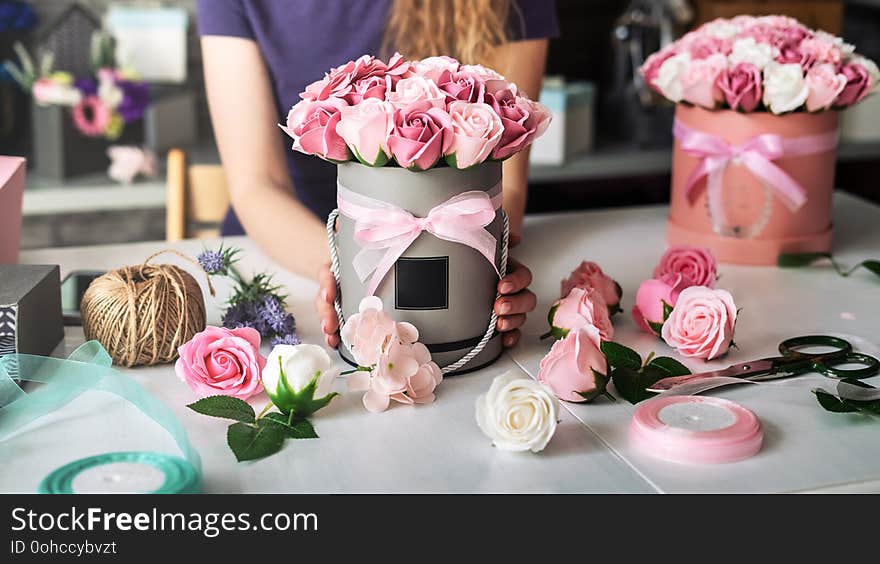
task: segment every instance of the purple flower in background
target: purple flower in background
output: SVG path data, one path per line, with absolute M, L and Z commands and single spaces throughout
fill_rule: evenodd
M 16 0 L 11 1 L 0 1 L 0 31 L 19 31 L 28 29 L 32 27 L 36 24 L 38 19 L 32 8 L 28 5 Z
M 197 260 L 204 270 L 209 274 L 223 274 L 226 272 L 228 265 L 224 256 L 221 252 L 209 250 L 205 250 L 197 256 Z
M 123 80 L 116 83 L 123 92 L 123 97 L 117 109 L 123 120 L 127 123 L 141 119 L 150 102 L 149 86 L 144 83 L 139 83 Z
M 229 329 L 244 327 L 249 325 L 245 325 L 246 313 L 243 304 L 237 304 L 229 307 L 224 314 L 222 321 L 223 326 Z
M 97 81 L 92 77 L 87 77 L 79 77 L 74 80 L 74 86 L 81 92 L 84 97 L 97 95 L 98 88 Z
M 271 294 L 263 298 L 260 314 L 264 322 L 276 333 L 284 333 L 286 328 L 285 323 L 288 314 L 279 299 Z
M 297 345 L 302 343 L 302 342 L 298 335 L 294 332 L 281 335 L 277 336 L 272 339 L 270 343 L 273 347 L 280 344 L 291 345 Z

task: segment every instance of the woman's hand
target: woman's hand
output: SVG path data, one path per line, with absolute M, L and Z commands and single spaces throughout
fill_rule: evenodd
M 526 315 L 536 307 L 536 296 L 527 288 L 533 279 L 529 269 L 514 259 L 509 259 L 509 273 L 498 284 L 498 291 L 502 296 L 495 302 L 494 309 L 499 316 L 497 324 L 498 331 L 503 333 L 503 346 L 510 347 L 516 345 L 520 338 L 520 328 L 526 320 Z M 328 263 L 321 268 L 318 276 L 320 289 L 315 299 L 315 303 L 321 322 L 321 326 L 327 345 L 334 348 L 339 345 L 339 322 L 333 305 L 336 295 L 336 285 Z

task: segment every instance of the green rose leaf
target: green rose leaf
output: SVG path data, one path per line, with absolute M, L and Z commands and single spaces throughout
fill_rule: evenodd
M 670 357 L 656 357 L 649 362 L 648 366 L 658 369 L 664 372 L 666 377 L 689 375 L 691 372 L 688 368 L 678 361 Z
M 879 277 L 880 277 L 880 261 L 876 260 L 867 260 L 863 262 L 860 265 L 870 271 Z
M 276 453 L 280 450 L 286 437 L 285 430 L 270 419 L 262 418 L 254 425 L 249 425 L 241 422 L 230 425 L 227 432 L 227 443 L 239 462 L 261 459 Z
M 215 396 L 210 396 L 199 400 L 186 406 L 199 413 L 210 416 L 238 421 L 244 423 L 254 423 L 256 418 L 253 408 L 243 400 L 228 396 L 219 395 Z
M 673 306 L 672 306 L 664 300 L 662 301 L 663 307 L 663 318 L 664 322 L 668 319 L 671 314 L 673 310 Z
M 640 371 L 622 367 L 616 368 L 611 372 L 611 378 L 615 387 L 622 397 L 631 403 L 636 404 L 652 397 L 656 394 L 646 389 L 660 379 L 666 377 L 666 373 L 655 367 L 647 366 Z
M 268 414 L 263 418 L 267 419 L 271 424 L 279 425 L 286 434 L 286 437 L 290 439 L 308 439 L 319 438 L 312 424 L 306 419 L 295 419 L 291 422 L 289 416 L 277 412 L 273 412 Z
M 857 412 L 858 408 L 847 404 L 833 395 L 821 389 L 814 389 L 813 393 L 817 396 L 817 400 L 824 409 L 830 412 L 841 413 L 846 413 Z
M 662 331 L 663 323 L 659 323 L 650 321 L 646 319 L 646 323 L 647 323 L 654 334 L 658 337 L 662 337 Z
M 795 268 L 808 266 L 819 259 L 826 258 L 831 258 L 831 253 L 821 253 L 811 252 L 809 253 L 796 253 L 780 254 L 777 263 L 779 267 L 788 268 Z
M 609 365 L 615 367 L 626 368 L 636 371 L 641 368 L 642 362 L 640 355 L 635 351 L 623 345 L 609 341 L 603 341 L 600 346 L 602 353 L 604 354 Z

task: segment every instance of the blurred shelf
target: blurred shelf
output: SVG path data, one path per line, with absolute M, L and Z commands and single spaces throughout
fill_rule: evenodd
M 660 148 L 642 149 L 629 145 L 611 145 L 597 149 L 592 153 L 572 156 L 569 161 L 562 165 L 531 165 L 529 173 L 529 180 L 534 183 L 566 182 L 619 177 L 631 177 L 666 174 L 671 173 L 671 148 Z M 841 142 L 837 159 L 842 162 L 876 159 L 880 159 L 880 142 Z

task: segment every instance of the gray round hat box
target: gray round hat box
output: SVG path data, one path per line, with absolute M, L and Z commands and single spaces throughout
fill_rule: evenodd
M 397 321 L 410 322 L 418 328 L 420 341 L 428 347 L 435 362 L 442 368 L 463 359 L 486 334 L 496 296 L 498 274 L 482 254 L 469 246 L 441 239 L 426 231 L 421 233 L 384 277 L 374 294 L 382 300 L 384 309 Z M 442 166 L 417 173 L 398 167 L 371 167 L 355 162 L 338 164 L 338 183 L 355 193 L 395 205 L 418 217 L 425 217 L 432 208 L 461 193 L 478 190 L 492 194 L 501 187 L 502 163 L 488 161 L 465 170 Z M 342 312 L 345 319 L 356 313 L 366 293 L 366 283 L 362 283 L 351 264 L 360 247 L 354 239 L 354 220 L 339 214 L 336 241 L 340 264 L 338 279 Z M 481 352 L 463 366 L 448 374 L 457 374 L 481 368 L 495 361 L 502 352 L 501 336 L 496 331 Z M 503 212 L 498 208 L 494 220 L 485 228 L 497 239 L 495 264 L 500 266 L 503 231 Z M 343 342 L 339 349 L 342 359 L 355 365 L 349 343 Z

